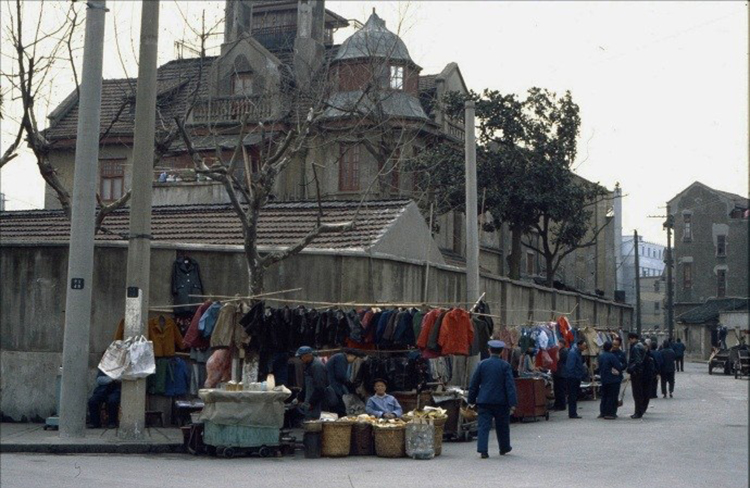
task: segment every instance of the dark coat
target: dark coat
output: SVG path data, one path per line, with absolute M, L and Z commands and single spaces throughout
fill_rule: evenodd
M 517 406 L 517 398 L 515 384 L 510 364 L 503 360 L 497 356 L 492 356 L 480 362 L 473 374 L 470 382 L 468 404 L 489 405 L 506 405 L 512 407 Z
M 685 344 L 681 342 L 675 342 L 672 346 L 677 358 L 681 358 L 685 356 L 684 355 L 686 348 Z
M 645 347 L 642 343 L 638 342 L 631 346 L 627 369 L 628 374 L 641 374 L 644 372 L 647 352 Z
M 675 372 L 675 365 L 676 355 L 674 351 L 670 348 L 666 348 L 661 351 L 661 366 L 660 373 L 671 373 Z
M 323 402 L 325 389 L 327 386 L 327 370 L 319 358 L 315 358 L 304 368 L 305 382 L 305 401 L 314 409 Z
M 197 297 L 190 297 L 190 295 L 203 295 L 203 289 L 198 262 L 191 258 L 187 257 L 181 259 L 177 259 L 173 264 L 172 279 L 172 286 L 173 304 L 178 305 L 201 302 L 201 299 Z M 197 306 L 189 307 L 178 307 L 174 309 L 174 315 L 191 315 L 195 313 Z
M 561 378 L 565 377 L 564 371 L 566 364 L 569 352 L 568 348 L 563 347 L 559 350 L 558 355 L 558 363 L 557 368 L 553 374 L 556 377 Z
M 588 372 L 583 363 L 583 359 L 580 350 L 575 346 L 571 347 L 566 360 L 566 365 L 564 371 L 564 377 L 577 380 L 584 380 Z
M 349 392 L 346 386 L 349 380 L 348 373 L 348 364 L 346 353 L 338 353 L 331 356 L 325 366 L 327 371 L 328 383 L 338 398 Z
M 599 375 L 600 375 L 602 385 L 606 385 L 616 383 L 620 383 L 622 379 L 622 374 L 613 374 L 612 369 L 622 372 L 623 366 L 617 356 L 611 352 L 602 351 L 598 358 Z

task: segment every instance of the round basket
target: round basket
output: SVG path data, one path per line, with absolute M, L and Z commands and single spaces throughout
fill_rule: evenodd
M 447 421 L 447 417 L 443 417 L 445 418 L 434 419 L 433 423 L 435 427 L 434 442 L 435 456 L 439 456 L 442 452 L 442 446 L 444 430 L 444 427 Z
M 349 455 L 351 444 L 351 438 L 352 422 L 323 422 L 322 443 L 322 455 L 326 457 L 344 457 Z
M 405 456 L 405 426 L 380 428 L 374 426 L 375 452 L 378 457 L 396 458 Z
M 350 455 L 367 456 L 374 454 L 373 437 L 373 429 L 372 424 L 365 422 L 358 422 L 353 425 L 351 433 L 351 446 Z

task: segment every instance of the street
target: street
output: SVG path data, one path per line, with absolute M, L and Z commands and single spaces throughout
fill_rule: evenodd
M 307 460 L 299 450 L 294 457 L 271 459 L 248 458 L 226 459 L 185 455 L 61 455 L 3 454 L 0 460 L 0 485 L 4 488 L 134 486 L 154 487 L 259 486 L 265 487 L 316 486 L 357 488 L 406 485 L 442 487 L 476 485 L 590 487 L 712 487 L 748 486 L 748 381 L 721 375 L 708 376 L 706 364 L 686 364 L 686 373 L 677 373 L 675 399 L 653 399 L 644 420 L 631 420 L 632 400 L 628 395 L 616 421 L 597 420 L 598 402 L 582 402 L 578 409 L 584 420 L 569 420 L 564 412 L 553 412 L 550 420 L 511 426 L 512 453 L 501 458 L 497 453 L 495 439 L 491 437 L 491 458 L 481 461 L 475 451 L 476 443 L 445 443 L 442 457 L 429 461 L 393 460 L 371 457 Z

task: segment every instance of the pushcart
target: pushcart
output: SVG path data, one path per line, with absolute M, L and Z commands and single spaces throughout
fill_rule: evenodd
M 750 351 L 747 349 L 739 349 L 736 351 L 737 355 L 734 364 L 734 373 L 735 379 L 745 376 L 750 376 Z
M 526 419 L 538 420 L 539 416 L 549 420 L 549 413 L 547 403 L 547 394 L 544 380 L 540 378 L 526 377 L 520 377 L 515 379 L 518 404 L 512 416 L 523 422 Z

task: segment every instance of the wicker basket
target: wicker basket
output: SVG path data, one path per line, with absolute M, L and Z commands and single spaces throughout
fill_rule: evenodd
M 304 431 L 307 432 L 322 432 L 323 424 L 323 422 L 319 421 L 303 421 L 302 423 Z
M 396 458 L 405 456 L 405 426 L 397 427 L 374 427 L 375 452 L 378 457 Z
M 435 456 L 439 456 L 442 452 L 442 445 L 443 441 L 444 427 L 448 419 L 445 417 L 438 419 L 434 419 L 435 433 L 434 440 Z
M 374 451 L 373 438 L 373 429 L 372 424 L 365 422 L 358 422 L 353 425 L 351 433 L 351 444 L 350 455 L 359 456 L 366 456 L 373 455 Z
M 322 445 L 322 455 L 326 457 L 344 457 L 349 455 L 351 444 L 351 438 L 352 422 L 323 422 Z

